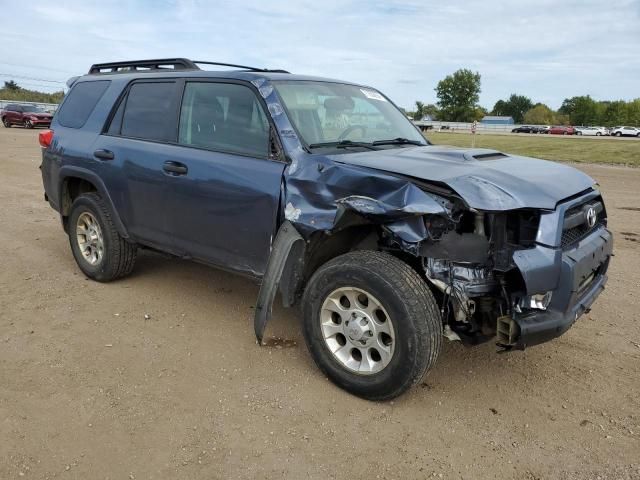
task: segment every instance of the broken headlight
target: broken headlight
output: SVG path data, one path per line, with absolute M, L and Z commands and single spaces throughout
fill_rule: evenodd
M 518 307 L 518 311 L 522 311 L 524 309 L 529 309 L 546 310 L 551 302 L 552 296 L 553 291 L 549 291 L 542 294 L 536 294 L 523 297 L 519 300 L 517 307 Z

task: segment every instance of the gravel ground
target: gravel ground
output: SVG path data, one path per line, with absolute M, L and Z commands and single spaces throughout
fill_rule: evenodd
M 76 267 L 56 213 L 43 200 L 37 132 L 16 128 L 0 130 L 0 473 L 0 478 L 164 479 L 169 478 L 275 478 L 618 479 L 640 479 L 640 326 L 637 313 L 640 302 L 640 169 L 583 165 L 579 166 L 601 182 L 617 244 L 608 287 L 592 310 L 560 339 L 525 351 L 499 355 L 491 343 L 472 349 L 448 342 L 435 368 L 419 386 L 394 402 L 373 403 L 356 398 L 333 386 L 315 367 L 304 346 L 295 311 L 277 309 L 268 330 L 269 346 L 257 347 L 252 330 L 253 305 L 259 288 L 247 280 L 200 265 L 153 254 L 142 254 L 132 276 L 107 285 L 88 281 Z

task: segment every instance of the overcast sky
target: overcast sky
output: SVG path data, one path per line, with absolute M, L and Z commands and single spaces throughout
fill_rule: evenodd
M 460 68 L 469 68 L 482 74 L 481 105 L 491 109 L 496 100 L 518 92 L 557 108 L 565 97 L 588 94 L 598 100 L 640 98 L 640 0 L 460 0 L 417 1 L 353 0 L 244 0 L 235 2 L 194 0 L 96 1 L 22 1 L 0 0 L 3 21 L 0 30 L 0 80 L 14 79 L 25 87 L 51 91 L 62 85 L 41 80 L 65 81 L 68 77 L 86 72 L 93 62 L 181 56 L 194 59 L 219 61 L 285 69 L 293 72 L 338 78 L 371 85 L 386 93 L 400 106 L 412 108 L 414 101 L 436 102 L 434 87 L 440 79 Z

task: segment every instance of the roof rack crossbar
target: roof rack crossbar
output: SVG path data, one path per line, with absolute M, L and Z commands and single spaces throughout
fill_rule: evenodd
M 132 61 L 113 62 L 97 64 L 92 65 L 88 74 L 107 73 L 114 73 L 122 70 L 126 71 L 168 70 L 186 70 L 199 69 L 195 63 L 190 60 L 183 58 L 174 58 L 170 59 L 156 59 Z

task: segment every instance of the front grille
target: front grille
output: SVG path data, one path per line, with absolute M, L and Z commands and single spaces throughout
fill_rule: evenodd
M 603 225 L 606 225 L 606 214 L 602 200 L 593 200 L 573 207 L 565 212 L 564 226 L 561 241 L 562 248 L 567 248 L 578 242 L 589 234 L 589 233 Z M 587 211 L 592 208 L 596 211 L 596 215 L 595 225 L 589 226 L 587 219 Z

